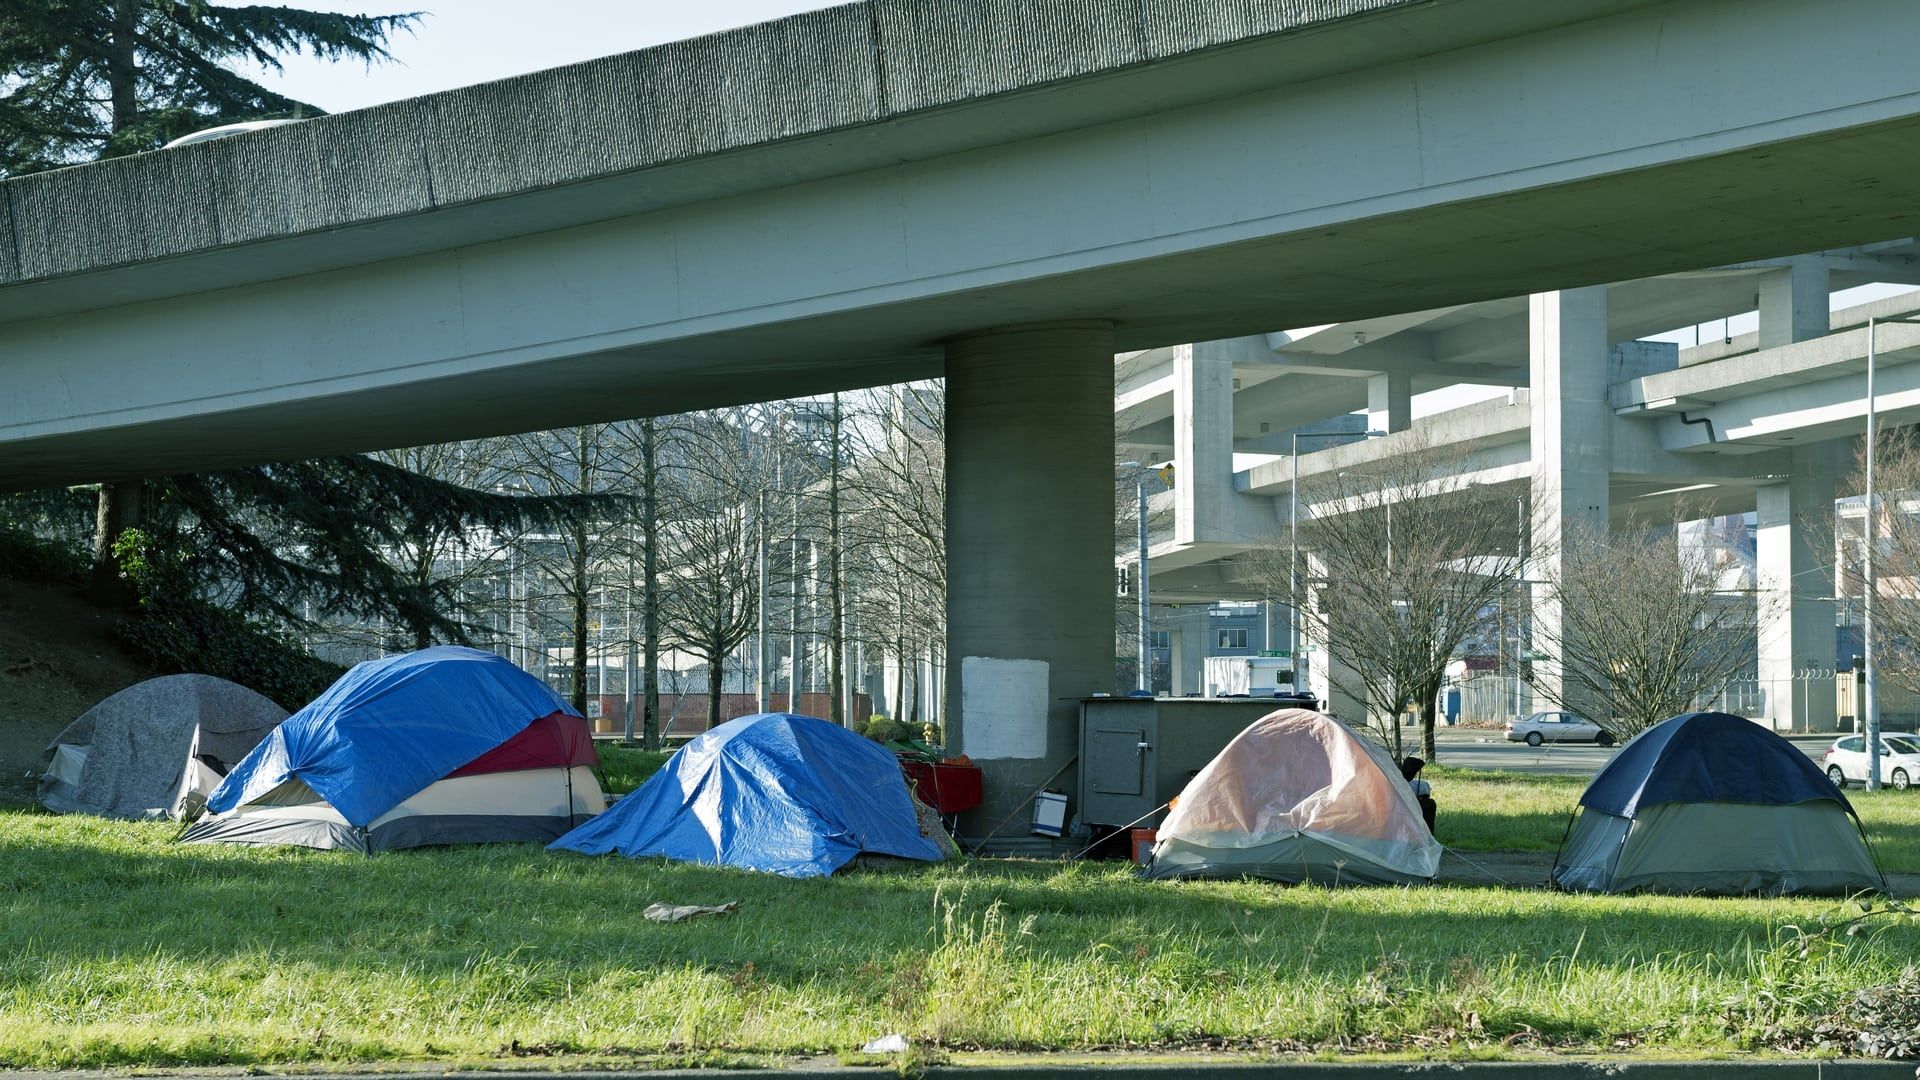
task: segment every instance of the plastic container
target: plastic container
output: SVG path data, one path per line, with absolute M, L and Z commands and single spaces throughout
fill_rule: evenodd
M 915 792 L 921 800 L 943 815 L 957 814 L 980 806 L 982 799 L 982 772 L 977 766 L 939 763 L 903 762 L 902 768 L 906 775 L 916 781 Z
M 1058 838 L 1064 835 L 1067 798 L 1062 792 L 1043 791 L 1034 798 L 1031 830 L 1034 834 Z
M 1150 861 L 1153 847 L 1157 840 L 1157 830 L 1152 828 L 1133 828 L 1131 832 L 1131 861 L 1136 864 L 1144 865 Z

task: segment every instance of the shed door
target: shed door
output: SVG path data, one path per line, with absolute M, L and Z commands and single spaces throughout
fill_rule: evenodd
M 1089 790 L 1095 793 L 1119 795 L 1140 795 L 1143 783 L 1145 730 L 1139 726 L 1124 726 L 1107 723 L 1098 725 L 1089 735 L 1087 768 L 1090 782 Z

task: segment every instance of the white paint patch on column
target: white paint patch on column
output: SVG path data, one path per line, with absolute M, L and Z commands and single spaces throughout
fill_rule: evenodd
M 964 656 L 960 671 L 961 715 L 965 717 L 961 750 L 970 757 L 983 760 L 1040 759 L 1046 755 L 1050 668 L 1046 661 Z

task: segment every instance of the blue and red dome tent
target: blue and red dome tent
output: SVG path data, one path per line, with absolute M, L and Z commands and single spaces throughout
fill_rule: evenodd
M 739 867 L 797 877 L 828 876 L 863 852 L 936 862 L 945 856 L 940 846 L 923 835 L 897 759 L 877 743 L 824 720 L 799 715 L 767 713 L 741 717 L 697 736 L 641 787 L 600 816 L 573 829 L 549 846 L 589 854 L 617 854 Z
M 587 723 L 546 685 L 499 656 L 464 647 L 443 646 L 358 664 L 313 702 L 285 721 L 240 762 L 207 800 L 208 815 L 187 831 L 183 841 L 298 845 L 371 851 L 433 844 L 552 839 L 606 806 L 594 770 L 598 762 Z

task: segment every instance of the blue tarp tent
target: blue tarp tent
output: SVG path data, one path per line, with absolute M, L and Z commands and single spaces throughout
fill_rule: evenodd
M 696 737 L 635 792 L 549 846 L 591 854 L 655 855 L 682 861 L 728 865 L 798 877 L 829 875 L 863 852 L 932 861 L 944 857 L 941 848 L 922 834 L 897 759 L 877 743 L 812 716 L 768 713 L 738 718 Z
M 1579 803 L 1579 815 L 1561 846 L 1550 877 L 1562 888 L 1609 892 L 1648 891 L 1729 894 L 1760 893 L 1841 894 L 1886 886 L 1867 849 L 1852 806 L 1805 754 L 1784 739 L 1748 719 L 1717 712 L 1695 712 L 1662 721 L 1629 741 L 1588 786 Z
M 414 794 L 516 736 L 536 720 L 558 713 L 579 715 L 550 688 L 502 657 L 470 648 L 443 646 L 358 664 L 310 704 L 285 721 L 238 764 L 208 799 L 208 811 L 218 814 L 250 802 L 294 777 L 303 781 L 354 826 L 363 828 Z

